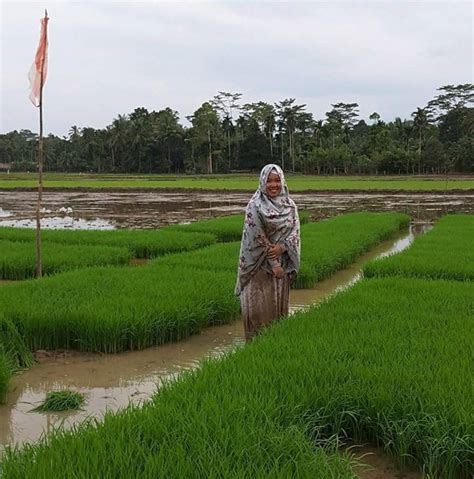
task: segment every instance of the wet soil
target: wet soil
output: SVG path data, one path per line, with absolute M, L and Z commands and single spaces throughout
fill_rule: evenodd
M 351 451 L 355 459 L 359 461 L 362 465 L 354 467 L 354 471 L 360 479 L 421 479 L 423 474 L 411 466 L 406 467 L 400 470 L 395 460 L 386 454 L 380 448 L 364 445 L 362 446 L 352 446 Z
M 225 192 L 190 190 L 166 191 L 162 190 L 144 191 L 48 191 L 44 193 L 44 227 L 105 229 L 116 228 L 154 228 L 170 224 L 179 223 L 242 212 L 250 198 L 250 193 L 230 191 Z M 448 213 L 474 213 L 474 191 L 469 190 L 436 193 L 430 192 L 315 192 L 293 193 L 292 197 L 301 210 L 308 210 L 314 219 L 329 217 L 344 213 L 358 211 L 395 211 L 409 214 L 413 219 L 432 220 Z M 34 226 L 36 191 L 13 191 L 1 190 L 0 195 L 0 225 L 9 226 Z M 63 213 L 66 208 L 71 208 L 68 213 Z

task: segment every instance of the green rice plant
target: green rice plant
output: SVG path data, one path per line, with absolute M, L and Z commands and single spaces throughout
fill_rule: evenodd
M 128 175 L 115 174 L 105 175 L 64 174 L 46 173 L 44 180 L 44 188 L 84 188 L 101 189 L 130 188 L 149 189 L 153 188 L 197 190 L 237 190 L 253 192 L 258 186 L 258 176 L 254 174 L 248 175 L 237 174 L 211 175 Z M 473 189 L 474 181 L 470 178 L 449 178 L 437 176 L 430 178 L 415 176 L 327 176 L 294 174 L 288 173 L 286 177 L 290 191 L 375 190 L 402 190 L 406 191 L 415 190 L 424 191 L 462 189 Z M 33 173 L 9 175 L 0 173 L 0 188 L 4 189 L 21 188 L 37 188 L 37 181 Z
M 33 362 L 33 357 L 12 322 L 6 319 L 0 311 L 0 403 L 4 402 L 10 380 L 14 373 L 19 369 L 31 366 Z
M 365 280 L 321 305 L 275 323 L 247 346 L 226 355 L 222 360 L 207 360 L 199 370 L 182 374 L 177 380 L 171 381 L 141 408 L 131 407 L 117 414 L 107 414 L 103 422 L 90 422 L 71 431 L 57 432 L 39 444 L 8 450 L 0 467 L 6 478 L 65 477 L 125 477 L 123 470 L 131 477 L 352 477 L 347 465 L 336 460 L 330 451 L 339 438 L 351 443 L 372 442 L 390 452 L 401 462 L 415 462 L 428 477 L 448 479 L 471 478 L 474 472 L 472 457 L 474 430 L 472 398 L 473 343 L 472 310 L 474 283 L 393 278 Z M 326 455 L 320 447 L 328 447 Z
M 184 225 L 175 225 L 167 227 L 166 230 L 185 232 L 206 233 L 210 233 L 216 236 L 218 242 L 225 242 L 240 241 L 242 234 L 244 217 L 241 213 L 236 215 L 233 215 L 198 221 Z M 299 214 L 301 224 L 305 224 L 309 222 L 310 216 L 308 212 L 302 211 Z
M 146 266 L 140 267 L 108 267 L 77 270 L 41 279 L 9 284 L 0 288 L 0 309 L 6 318 L 12 321 L 31 350 L 65 348 L 112 353 L 133 349 L 139 349 L 166 342 L 179 340 L 199 331 L 206 326 L 230 321 L 238 316 L 239 304 L 233 293 L 235 276 L 225 272 L 200 271 L 170 267 L 156 268 Z
M 395 213 L 352 213 L 327 220 L 305 225 L 301 228 L 301 267 L 294 286 L 296 288 L 309 288 L 314 286 L 317 282 L 350 265 L 359 256 L 377 244 L 387 239 L 403 228 L 407 227 L 409 223 L 409 216 Z
M 368 277 L 399 276 L 453 279 L 458 280 L 474 280 L 474 215 L 449 215 L 442 218 L 431 231 L 416 239 L 412 245 L 403 253 L 370 262 L 364 268 L 364 275 Z
M 15 369 L 29 368 L 33 363 L 33 357 L 30 351 L 26 345 L 22 337 L 13 323 L 4 317 L 4 316 L 0 311 L 0 345 L 5 353 L 8 354 Z
M 176 268 L 187 268 L 198 269 L 213 271 L 224 271 L 230 273 L 236 278 L 240 245 L 240 241 L 223 243 L 203 248 L 193 251 L 163 256 L 150 261 L 150 266 L 172 266 Z
M 4 403 L 6 398 L 6 394 L 8 389 L 9 383 L 14 373 L 14 368 L 13 363 L 11 357 L 4 349 L 3 345 L 0 342 L 0 404 Z
M 128 249 L 123 247 L 101 246 L 72 244 L 72 245 L 45 242 L 42 246 L 42 265 L 44 274 L 49 275 L 68 270 L 91 266 L 108 265 L 123 265 L 130 263 L 131 255 Z M 0 240 L 0 279 L 19 280 L 35 277 L 36 269 L 36 247 L 34 242 L 10 241 Z
M 293 287 L 300 288 L 309 288 L 321 280 L 351 264 L 356 258 L 376 244 L 391 236 L 402 228 L 407 226 L 409 220 L 406 215 L 388 213 L 384 214 L 374 213 L 355 213 L 319 222 L 307 224 L 301 228 L 301 235 L 302 251 L 300 272 Z M 151 262 L 158 266 L 189 267 L 217 271 L 225 271 L 236 274 L 237 270 L 240 242 L 228 242 L 185 253 L 163 256 Z
M 42 238 L 45 244 L 50 243 L 111 246 L 127 248 L 135 258 L 149 258 L 174 252 L 187 251 L 216 243 L 215 237 L 207 233 L 194 233 L 187 235 L 164 228 L 157 230 L 50 230 L 46 229 L 42 230 Z M 35 234 L 34 229 L 4 227 L 0 227 L 0 240 L 19 241 L 25 241 L 34 242 Z
M 43 403 L 33 409 L 34 412 L 55 412 L 71 410 L 79 410 L 86 400 L 83 394 L 74 391 L 66 390 L 61 391 L 54 391 L 47 393 L 46 397 Z

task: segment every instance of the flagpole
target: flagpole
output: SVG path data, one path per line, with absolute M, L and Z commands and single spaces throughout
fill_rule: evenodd
M 40 87 L 39 108 L 39 120 L 40 126 L 38 148 L 38 194 L 36 212 L 36 277 L 42 277 L 42 254 L 41 231 L 41 214 L 43 185 L 43 102 L 44 67 L 46 55 L 43 55 L 41 65 Z M 47 29 L 45 29 L 45 40 L 47 43 Z M 45 8 L 45 20 L 47 17 L 47 11 Z

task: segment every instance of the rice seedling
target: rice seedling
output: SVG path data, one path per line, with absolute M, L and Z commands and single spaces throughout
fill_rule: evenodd
M 175 225 L 167 227 L 166 230 L 184 232 L 207 233 L 211 233 L 216 237 L 218 242 L 225 242 L 240 241 L 242 234 L 244 217 L 241 213 L 237 215 L 234 215 L 198 221 L 184 225 Z M 305 224 L 309 222 L 310 216 L 308 212 L 302 211 L 299 214 L 301 224 Z
M 6 395 L 8 388 L 9 383 L 14 373 L 14 369 L 10 355 L 5 352 L 2 344 L 0 344 L 0 404 L 5 402 Z
M 63 390 L 61 391 L 54 391 L 47 393 L 46 397 L 43 403 L 33 409 L 34 412 L 55 412 L 71 410 L 79 410 L 86 400 L 83 394 L 69 390 Z
M 33 359 L 32 355 L 25 345 L 23 340 L 13 324 L 9 321 L 0 313 L 0 403 L 4 402 L 10 379 L 17 370 L 22 368 L 31 366 Z
M 368 263 L 364 269 L 364 275 L 368 277 L 397 276 L 439 278 L 461 280 L 474 280 L 474 215 L 449 215 L 442 218 L 431 231 L 416 239 L 412 245 L 402 253 Z
M 337 271 L 347 266 L 364 252 L 408 225 L 408 217 L 400 214 L 357 213 L 342 216 L 324 221 L 304 225 L 301 229 L 302 254 L 300 272 L 294 285 L 295 288 L 308 288 Z M 190 267 L 215 271 L 227 271 L 236 275 L 240 242 L 231 242 L 225 244 L 215 245 L 186 253 L 165 256 L 155 259 L 151 264 L 158 266 Z
M 333 219 L 305 225 L 301 228 L 301 267 L 294 286 L 296 288 L 309 288 L 313 286 L 319 281 L 348 266 L 359 256 L 377 244 L 387 239 L 399 230 L 408 226 L 410 217 L 402 214 L 390 213 L 354 213 L 340 216 Z
M 179 340 L 199 331 L 206 326 L 231 320 L 237 317 L 239 309 L 238 300 L 233 296 L 234 275 L 222 272 L 198 271 L 171 267 L 158 269 L 145 266 L 140 268 L 130 267 L 110 267 L 82 269 L 44 278 L 40 280 L 28 280 L 22 283 L 5 285 L 0 290 L 0 311 L 14 323 L 30 349 L 52 349 L 65 348 L 112 353 L 133 349 L 139 349 L 166 342 Z
M 142 408 L 132 407 L 117 414 L 108 414 L 102 422 L 91 422 L 68 432 L 56 432 L 42 443 L 7 452 L 1 465 L 3 474 L 10 478 L 65 477 L 123 477 L 123 470 L 132 477 L 352 477 L 347 463 L 336 461 L 330 450 L 340 440 L 357 443 L 371 441 L 392 453 L 400 462 L 414 461 L 427 476 L 448 479 L 473 477 L 474 467 L 472 460 L 474 430 L 472 400 L 472 311 L 473 283 L 397 278 L 363 280 L 350 290 L 339 294 L 320 306 L 279 321 L 246 347 L 238 349 L 219 361 L 207 360 L 198 371 L 186 373 L 176 380 L 171 381 Z
M 83 246 L 76 244 L 70 245 L 45 242 L 42 249 L 44 274 L 49 275 L 68 270 L 91 266 L 108 265 L 124 265 L 129 263 L 131 255 L 127 248 L 120 247 L 87 245 Z M 33 242 L 10 241 L 0 240 L 0 279 L 19 280 L 34 277 L 36 268 L 36 248 Z
M 96 245 L 120 247 L 127 248 L 135 258 L 149 258 L 174 252 L 187 251 L 216 243 L 215 237 L 207 233 L 190 233 L 186 235 L 164 228 L 157 230 L 50 230 L 46 229 L 42 231 L 42 238 L 45 244 L 50 243 L 90 245 Z M 34 242 L 35 233 L 33 229 L 5 227 L 0 227 L 0 240 Z
M 218 175 L 122 175 L 118 174 L 104 175 L 60 174 L 46 173 L 44 181 L 45 188 L 85 188 L 102 189 L 125 188 L 150 188 L 203 190 L 230 190 L 255 191 L 259 181 L 255 174 L 249 175 L 234 174 Z M 409 177 L 391 176 L 323 176 L 292 174 L 286 176 L 290 191 L 347 190 L 422 190 L 426 191 L 452 189 L 473 189 L 473 179 L 459 178 L 449 178 L 449 182 L 444 178 L 436 177 L 432 179 L 413 176 Z M 0 188 L 4 189 L 19 188 L 33 188 L 37 186 L 36 178 L 31 174 L 22 174 L 8 175 L 0 173 Z

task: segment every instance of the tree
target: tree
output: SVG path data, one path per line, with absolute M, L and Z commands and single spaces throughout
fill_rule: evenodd
M 288 139 L 288 147 L 290 159 L 292 163 L 292 171 L 295 172 L 295 150 L 294 139 L 295 131 L 299 117 L 303 113 L 306 106 L 305 104 L 299 105 L 295 105 L 295 98 L 289 98 L 275 104 L 276 110 L 278 116 L 281 141 L 282 168 L 284 168 L 284 158 L 283 135 L 285 131 Z
M 234 93 L 219 91 L 210 103 L 222 116 L 222 124 L 225 132 L 226 132 L 228 152 L 228 168 L 230 171 L 232 162 L 231 147 L 231 132 L 233 128 L 233 111 L 239 107 L 238 102 L 242 95 L 241 93 Z
M 435 122 L 440 122 L 448 112 L 458 108 L 469 107 L 474 101 L 474 84 L 466 83 L 468 84 L 460 84 L 456 86 L 452 85 L 446 85 L 439 88 L 436 90 L 443 92 L 430 101 L 425 109 Z
M 196 138 L 199 140 L 199 146 L 202 146 L 203 143 L 207 143 L 207 159 L 205 163 L 205 171 L 211 174 L 214 172 L 213 163 L 214 149 L 220 138 L 219 137 L 220 130 L 219 119 L 217 112 L 210 102 L 204 102 L 201 106 L 192 116 L 188 117 L 192 123 Z
M 421 171 L 421 161 L 422 147 L 424 139 L 424 132 L 428 125 L 428 115 L 425 109 L 417 108 L 417 110 L 412 113 L 413 121 L 413 130 L 416 134 L 418 139 L 418 147 L 417 151 L 418 157 L 418 173 L 422 172 Z

